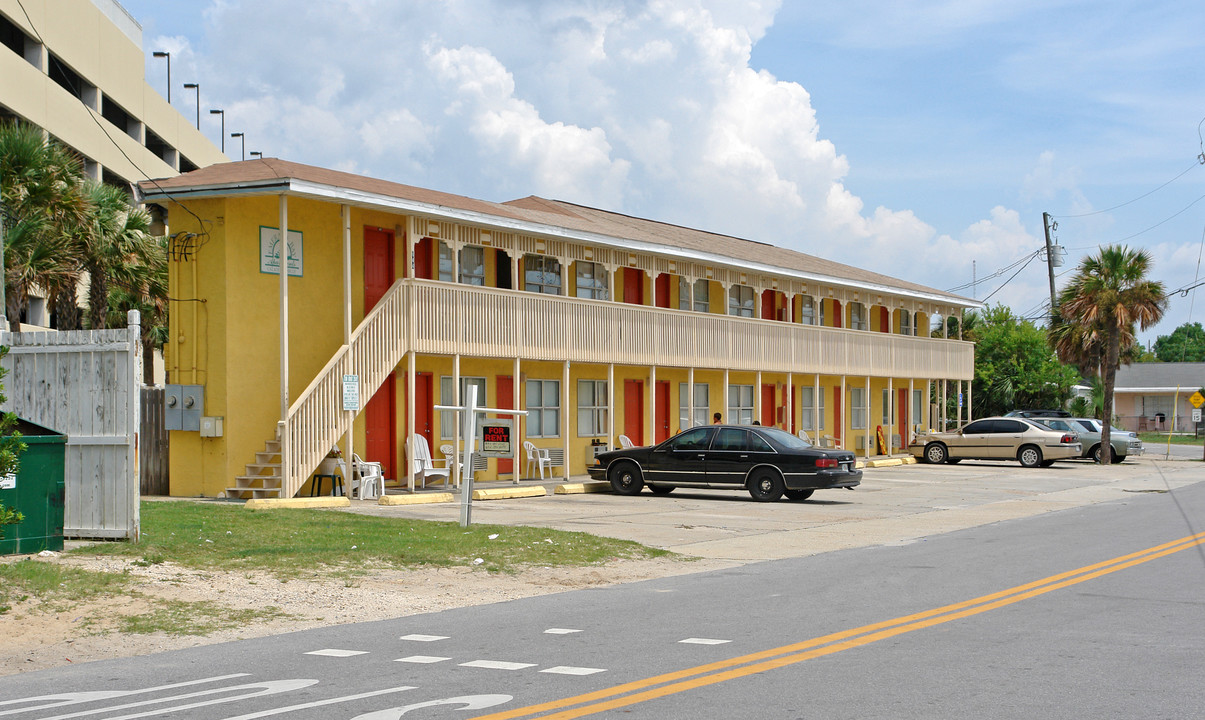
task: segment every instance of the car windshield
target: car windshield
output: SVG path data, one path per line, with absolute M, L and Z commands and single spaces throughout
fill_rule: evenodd
M 1079 419 L 1075 422 L 1089 432 L 1100 432 L 1099 426 L 1095 424 L 1095 421 L 1090 419 Z
M 804 449 L 812 447 L 810 443 L 797 436 L 783 430 L 776 428 L 763 426 L 757 430 L 769 437 L 780 445 L 788 449 Z

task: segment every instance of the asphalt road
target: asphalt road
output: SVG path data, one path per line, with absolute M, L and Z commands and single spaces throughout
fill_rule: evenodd
M 0 717 L 367 718 L 430 717 L 833 718 L 1194 718 L 1205 709 L 1205 632 L 1201 627 L 1205 594 L 1205 484 L 1196 463 L 1163 469 L 1152 463 L 1149 470 L 1164 477 L 1163 487 L 1123 471 L 1118 481 L 1040 492 L 1112 497 L 939 534 L 914 533 L 911 538 L 658 580 L 57 669 L 0 679 Z M 963 463 L 960 473 L 993 475 L 1002 487 L 1041 481 L 1040 476 Z M 941 494 L 958 494 L 944 467 L 921 469 L 914 481 L 936 480 Z M 724 515 L 735 500 L 693 499 Z M 809 504 L 757 506 L 774 517 Z M 977 480 L 965 479 L 962 493 L 974 498 Z

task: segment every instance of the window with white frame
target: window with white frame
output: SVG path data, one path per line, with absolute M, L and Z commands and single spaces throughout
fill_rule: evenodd
M 479 246 L 465 246 L 460 249 L 459 258 L 459 283 L 478 286 L 485 286 L 485 271 L 484 248 Z
M 754 291 L 752 287 L 740 285 L 732 285 L 729 291 L 729 303 L 728 314 L 730 315 L 750 318 L 754 316 Z
M 862 303 L 858 302 L 849 302 L 849 312 L 850 328 L 857 330 L 867 330 L 866 312 Z
M 916 335 L 916 330 L 914 323 L 912 313 L 906 309 L 901 308 L 899 312 L 899 333 L 905 335 Z
M 754 417 L 754 385 L 729 385 L 729 392 L 728 414 L 726 422 L 734 424 L 752 424 Z
M 882 391 L 882 417 L 881 424 L 886 428 L 892 425 L 892 419 L 891 394 L 889 390 L 885 388 Z
M 523 257 L 524 273 L 524 287 L 526 291 L 557 295 L 561 295 L 562 283 L 562 271 L 560 262 L 555 258 L 544 256 L 527 254 Z
M 679 276 L 678 291 L 678 309 L 683 310 L 693 310 L 692 299 L 692 290 L 693 284 L 689 279 L 684 276 Z
M 580 379 L 577 386 L 577 436 L 584 437 L 606 435 L 608 423 L 608 393 L 607 380 L 592 380 Z
M 691 406 L 688 402 L 690 383 L 679 383 L 679 430 L 685 430 L 689 428 L 708 424 L 710 420 L 709 386 L 705 383 L 694 383 L 693 419 L 690 415 Z
M 818 318 L 818 325 L 822 326 L 826 326 L 827 320 L 827 315 L 825 307 L 825 303 L 823 299 L 817 300 Z
M 806 325 L 814 325 L 816 318 L 815 300 L 810 296 L 804 295 L 801 298 L 800 323 Z
M 527 437 L 551 438 L 560 436 L 560 380 L 534 380 L 528 379 L 525 385 L 526 399 L 525 408 L 528 412 L 527 421 Z
M 445 282 L 453 282 L 453 256 L 451 248 L 448 244 L 443 241 L 439 241 L 438 250 L 438 280 Z
M 474 385 L 477 387 L 477 405 L 488 407 L 486 400 L 486 379 L 482 377 L 460 377 L 459 403 L 453 395 L 453 377 L 443 375 L 440 379 L 440 405 L 463 405 L 467 400 L 467 388 Z M 452 411 L 440 411 L 440 439 L 451 439 L 458 435 L 456 424 L 456 413 Z M 464 422 L 464 418 L 462 413 L 460 421 Z
M 914 389 L 912 392 L 912 413 L 910 417 L 910 422 L 913 427 L 919 426 L 922 427 L 927 427 L 927 420 L 923 408 L 923 394 L 921 389 Z
M 710 282 L 706 279 L 699 279 L 694 282 L 693 291 L 693 307 L 694 311 L 703 313 L 710 312 Z
M 867 407 L 866 409 L 867 396 L 866 389 L 854 387 L 850 389 L 850 409 L 851 427 L 854 429 L 865 429 L 867 426 Z
M 602 264 L 588 261 L 577 261 L 575 265 L 576 273 L 576 297 L 597 300 L 609 300 L 609 273 Z
M 801 387 L 801 427 L 805 430 L 815 431 L 824 429 L 824 393 L 822 388 L 818 394 L 815 387 Z M 819 416 L 819 423 L 817 428 L 814 415 L 818 410 Z

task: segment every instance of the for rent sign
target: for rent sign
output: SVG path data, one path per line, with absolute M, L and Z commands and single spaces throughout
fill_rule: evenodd
M 480 450 L 478 454 L 485 457 L 506 458 L 513 457 L 513 421 L 509 419 L 489 419 L 482 420 L 480 426 L 479 445 Z

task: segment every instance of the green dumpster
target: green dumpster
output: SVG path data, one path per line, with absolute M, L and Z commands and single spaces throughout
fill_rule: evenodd
M 66 435 L 19 418 L 16 428 L 28 448 L 19 455 L 19 470 L 14 474 L 0 477 L 0 503 L 21 513 L 25 517 L 19 524 L 0 527 L 3 537 L 0 541 L 0 555 L 36 553 L 45 550 L 62 551 L 64 544 L 63 534 L 65 497 L 64 478 Z

